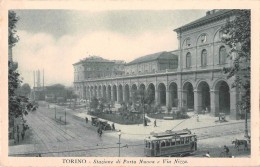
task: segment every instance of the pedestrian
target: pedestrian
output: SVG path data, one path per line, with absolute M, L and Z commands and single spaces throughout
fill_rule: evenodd
M 112 125 L 112 130 L 115 130 L 115 126 L 113 122 Z
M 22 130 L 21 137 L 22 135 L 22 140 L 24 140 L 25 132 L 25 130 Z
M 102 129 L 100 128 L 98 128 L 97 132 L 100 137 L 101 137 L 102 133 Z
M 226 154 L 227 157 L 229 153 L 229 149 L 225 144 L 224 146 L 224 151 Z
M 154 127 L 157 127 L 157 123 L 155 118 L 154 123 Z
M 88 118 L 86 117 L 85 116 L 86 124 L 88 124 Z
M 199 122 L 199 114 L 197 114 L 197 122 Z

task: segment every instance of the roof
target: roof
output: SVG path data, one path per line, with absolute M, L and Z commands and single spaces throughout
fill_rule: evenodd
M 149 62 L 154 60 L 163 59 L 173 59 L 175 55 L 170 52 L 163 51 L 161 52 L 155 53 L 143 56 L 136 59 L 126 64 L 126 65 L 139 64 L 137 63 Z
M 83 59 L 78 62 L 73 64 L 74 65 L 75 65 L 85 62 L 103 62 L 110 63 L 114 63 L 114 61 L 111 61 L 103 58 L 99 56 L 90 56 L 88 57 L 87 57 Z
M 224 9 L 220 10 L 212 10 L 207 12 L 206 16 L 203 17 L 187 24 L 180 27 L 174 30 L 175 31 L 177 32 L 181 30 L 185 30 L 191 27 L 198 25 L 207 23 L 210 20 L 214 20 L 212 19 L 218 17 L 222 16 L 226 16 L 227 13 L 231 13 L 232 9 Z

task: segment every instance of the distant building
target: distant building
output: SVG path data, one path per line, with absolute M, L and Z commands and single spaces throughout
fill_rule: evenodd
M 213 10 L 207 12 L 205 16 L 174 30 L 177 34 L 179 42 L 178 50 L 167 52 L 160 52 L 140 57 L 122 66 L 122 70 L 116 71 L 112 70 L 115 63 L 98 57 L 91 57 L 74 64 L 74 87 L 81 98 L 85 99 L 89 99 L 94 96 L 99 97 L 103 97 L 110 101 L 114 101 L 118 103 L 131 101 L 133 92 L 139 89 L 149 89 L 153 91 L 152 97 L 155 103 L 167 107 L 174 107 L 176 108 L 185 107 L 196 112 L 200 112 L 206 110 L 213 116 L 217 116 L 220 112 L 230 115 L 230 119 L 239 119 L 242 114 L 237 106 L 239 99 L 241 96 L 240 91 L 231 86 L 235 78 L 227 80 L 226 76 L 223 72 L 223 67 L 230 67 L 233 61 L 226 56 L 230 48 L 221 42 L 222 33 L 220 29 L 228 20 L 232 20 L 235 15 L 235 10 Z

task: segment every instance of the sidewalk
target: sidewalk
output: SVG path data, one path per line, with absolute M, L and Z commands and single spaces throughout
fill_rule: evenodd
M 227 122 L 223 122 L 223 123 L 216 122 L 218 119 L 218 117 L 213 117 L 207 114 L 203 115 L 199 115 L 199 122 L 197 122 L 197 118 L 192 114 L 194 113 L 188 113 L 188 115 L 192 118 L 181 120 L 162 120 L 156 119 L 157 123 L 157 128 L 156 126 L 155 128 L 153 124 L 154 120 L 153 118 L 148 118 L 152 121 L 147 125 L 149 126 L 143 126 L 143 124 L 135 125 L 129 125 L 115 124 L 116 131 L 121 130 L 121 133 L 128 136 L 135 136 L 134 139 L 140 138 L 141 139 L 145 139 L 143 138 L 149 136 L 151 132 L 160 132 L 168 130 L 180 130 L 185 129 L 187 128 L 191 130 L 196 129 L 205 128 L 205 132 L 207 127 L 216 126 L 220 126 L 234 124 L 240 124 L 244 123 L 244 120 L 229 120 L 228 116 L 227 118 Z M 92 116 L 87 114 L 86 112 L 83 112 L 79 113 L 74 113 L 75 116 L 84 119 L 85 119 L 86 116 L 90 121 Z M 104 120 L 106 121 L 111 124 L 113 123 L 110 121 Z M 103 120 L 105 119 L 101 119 L 99 120 Z M 128 138 L 131 139 L 130 137 Z

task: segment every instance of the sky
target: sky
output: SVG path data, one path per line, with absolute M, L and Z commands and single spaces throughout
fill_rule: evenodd
M 17 26 L 17 35 L 21 38 L 13 49 L 13 59 L 19 63 L 19 70 L 24 83 L 28 83 L 33 87 L 33 70 L 44 70 L 45 85 L 50 85 L 58 83 L 68 86 L 73 86 L 73 64 L 90 55 L 100 56 L 106 59 L 113 60 L 122 60 L 129 62 L 141 56 L 163 51 L 171 51 L 178 48 L 177 34 L 172 30 L 204 16 L 207 10 L 120 10 L 98 11 L 68 10 L 15 10 L 19 19 Z

